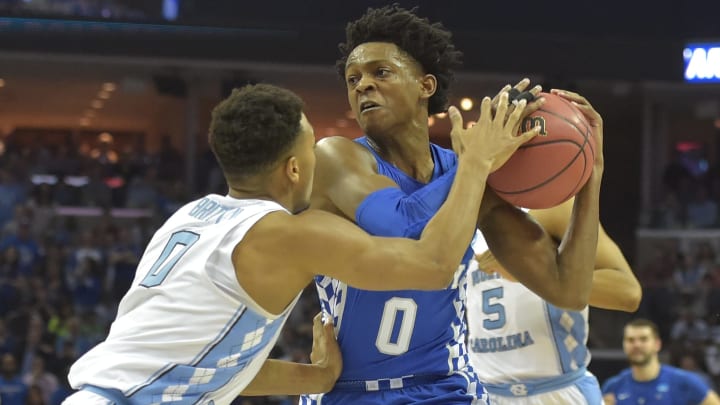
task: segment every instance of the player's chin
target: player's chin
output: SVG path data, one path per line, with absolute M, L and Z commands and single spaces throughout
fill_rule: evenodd
M 387 132 L 388 128 L 387 122 L 379 116 L 381 114 L 376 114 L 376 116 L 361 117 L 358 123 L 361 128 L 365 134 L 370 135 L 381 135 Z
M 644 353 L 638 353 L 634 354 L 631 354 L 628 358 L 628 362 L 632 365 L 637 366 L 641 366 L 645 365 L 650 361 L 650 357 L 648 354 Z
M 388 130 L 387 126 L 382 123 L 378 122 L 370 122 L 360 126 L 366 136 L 381 138 L 388 134 Z

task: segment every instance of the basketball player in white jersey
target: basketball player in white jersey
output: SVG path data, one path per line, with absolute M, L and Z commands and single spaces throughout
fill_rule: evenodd
M 266 360 L 287 317 L 305 286 L 321 273 L 361 288 L 372 290 L 418 289 L 442 289 L 454 282 L 456 272 L 473 234 L 473 225 L 464 219 L 477 213 L 491 167 L 498 167 L 524 142 L 537 134 L 537 129 L 516 137 L 525 103 L 506 116 L 507 107 L 491 113 L 491 101 L 485 98 L 477 129 L 456 131 L 452 141 L 462 149 L 457 174 L 446 203 L 427 225 L 419 240 L 372 237 L 345 219 L 325 212 L 307 210 L 315 166 L 313 130 L 302 112 L 302 101 L 289 91 L 263 84 L 236 90 L 213 110 L 209 141 L 226 178 L 230 190 L 228 196 L 210 195 L 181 207 L 154 235 L 139 262 L 134 281 L 121 303 L 107 339 L 79 359 L 72 367 L 68 379 L 77 392 L 63 404 L 227 404 L 239 395 L 297 394 L 330 390 L 341 370 L 341 359 L 329 325 L 323 331 L 316 320 L 316 342 L 311 365 Z
M 602 405 L 601 391 L 597 379 L 585 369 L 591 358 L 586 346 L 588 334 L 588 304 L 599 308 L 635 312 L 640 302 L 641 288 L 623 254 L 601 227 L 598 237 L 598 244 L 594 268 L 572 269 L 583 276 L 583 283 L 564 285 L 553 278 L 546 282 L 561 288 L 576 288 L 579 297 L 588 297 L 574 307 L 560 308 L 549 303 L 519 283 L 496 261 L 479 232 L 473 244 L 477 259 L 470 269 L 471 274 L 468 290 L 468 316 L 469 332 L 468 343 L 471 361 L 490 396 L 492 403 L 498 405 Z M 574 203 L 573 199 L 553 208 L 529 212 L 554 239 L 561 240 L 569 225 Z M 582 99 L 571 93 L 572 100 L 580 104 L 594 129 L 596 137 L 602 137 L 601 117 Z M 600 149 L 590 182 L 600 180 L 603 156 Z

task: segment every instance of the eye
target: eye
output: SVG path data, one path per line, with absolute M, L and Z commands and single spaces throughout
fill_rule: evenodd
M 376 73 L 377 76 L 380 77 L 384 77 L 388 76 L 391 72 L 389 69 L 383 68 L 379 68 Z
M 356 85 L 359 79 L 357 78 L 359 77 L 352 75 L 354 76 L 348 76 L 346 79 L 346 83 L 351 86 L 352 86 Z

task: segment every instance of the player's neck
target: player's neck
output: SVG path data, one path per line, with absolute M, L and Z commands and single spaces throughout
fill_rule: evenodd
M 291 209 L 291 202 L 290 196 L 286 196 L 278 192 L 274 192 L 270 184 L 262 180 L 258 179 L 258 182 L 250 181 L 245 183 L 229 185 L 229 190 L 228 195 L 233 198 L 240 199 L 250 199 L 274 201 L 290 211 Z
M 647 364 L 643 366 L 632 366 L 632 375 L 634 380 L 639 381 L 649 381 L 653 380 L 657 378 L 660 372 L 661 365 L 658 359 L 654 358 Z
M 430 149 L 430 143 L 427 131 L 427 127 L 423 128 L 415 128 L 401 132 L 396 132 L 391 136 L 368 136 L 368 143 L 382 158 L 390 163 L 410 176 L 422 182 L 427 182 L 431 179 L 434 169 L 434 163 Z

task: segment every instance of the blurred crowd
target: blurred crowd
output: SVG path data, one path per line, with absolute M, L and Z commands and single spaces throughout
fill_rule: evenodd
M 636 269 L 643 289 L 643 300 L 637 315 L 651 319 L 659 325 L 664 345 L 670 356 L 669 361 L 676 366 L 698 372 L 714 387 L 718 387 L 720 383 L 720 263 L 717 251 L 709 241 L 700 241 L 688 249 L 682 249 L 676 242 L 658 242 L 655 247 L 653 256 L 643 268 Z
M 703 229 L 720 227 L 720 219 L 717 206 L 720 202 L 720 171 L 716 165 L 710 164 L 705 160 L 692 159 L 677 150 L 674 158 L 665 168 L 663 172 L 661 194 L 653 209 L 647 225 L 653 228 L 674 229 Z

